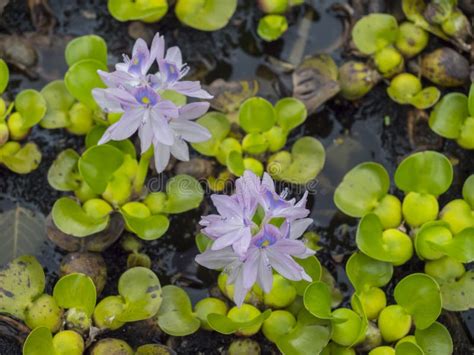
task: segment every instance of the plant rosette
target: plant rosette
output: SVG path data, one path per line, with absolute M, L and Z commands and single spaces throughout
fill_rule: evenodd
M 417 77 L 412 74 L 406 73 L 402 73 L 393 78 L 387 90 L 389 97 L 394 101 L 402 105 L 409 104 L 419 109 L 426 109 L 432 107 L 439 99 L 441 95 L 440 91 L 435 87 L 422 88 L 421 82 Z
M 64 330 L 57 333 L 53 336 L 50 329 L 46 327 L 37 327 L 29 334 L 23 346 L 23 355 L 46 354 L 69 355 L 82 355 L 85 349 L 85 344 L 81 335 L 72 330 Z

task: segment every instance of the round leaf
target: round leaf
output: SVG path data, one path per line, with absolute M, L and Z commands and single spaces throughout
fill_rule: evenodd
M 178 0 L 175 7 L 175 12 L 178 19 L 187 26 L 203 31 L 213 31 L 218 30 L 226 26 L 237 8 L 237 0 L 229 0 L 225 1 L 219 0 Z
M 142 20 L 148 22 L 155 22 L 161 19 L 168 12 L 168 5 L 167 0 L 144 1 L 126 0 L 108 0 L 108 10 L 113 17 L 119 21 Z
M 304 293 L 304 305 L 307 310 L 313 315 L 319 318 L 324 319 L 332 319 L 331 308 L 332 303 L 331 296 L 331 292 L 327 284 L 322 282 L 314 282 L 307 287 Z
M 397 343 L 395 350 L 395 355 L 425 355 L 422 349 L 416 343 L 412 343 L 412 342 L 407 341 L 405 342 Z
M 461 128 L 464 122 L 469 115 L 467 98 L 464 94 L 458 93 L 449 93 L 442 98 L 438 104 L 437 103 L 430 115 L 429 124 L 432 130 L 440 136 L 451 139 L 455 139 L 459 137 Z
M 468 107 L 469 115 L 472 117 L 474 117 L 474 83 L 472 84 L 471 84 L 469 93 L 468 98 Z
M 76 63 L 82 60 L 86 59 L 90 59 L 97 60 L 107 66 L 107 46 L 103 38 L 99 36 L 95 35 L 87 35 L 76 38 L 69 42 L 65 50 L 65 56 L 68 66 L 71 66 Z
M 323 353 L 323 350 L 329 342 L 331 334 L 329 327 L 316 324 L 308 324 L 308 325 L 297 323 L 296 327 L 289 333 L 279 338 L 276 343 L 280 351 L 284 354 L 307 354 L 309 349 L 316 354 Z
M 26 129 L 32 127 L 38 123 L 45 116 L 47 108 L 46 102 L 44 98 L 38 91 L 31 89 L 21 91 L 16 97 L 15 100 L 15 107 L 16 111 L 20 113 L 23 120 L 22 127 Z
M 396 184 L 399 189 L 405 192 L 414 192 L 431 194 L 437 196 L 445 192 L 451 185 L 453 178 L 453 168 L 451 163 L 443 154 L 433 151 L 426 151 L 415 153 L 404 159 L 396 170 L 394 179 Z
M 254 97 L 247 100 L 241 105 L 239 113 L 239 122 L 242 129 L 248 133 L 261 133 L 269 130 L 276 124 L 276 115 L 275 110 L 270 102 L 260 97 Z
M 427 87 L 422 90 L 410 99 L 410 103 L 414 106 L 419 109 L 426 109 L 431 107 L 437 103 L 441 95 L 441 93 L 438 88 L 434 87 Z
M 44 292 L 45 284 L 45 276 L 42 267 L 34 256 L 22 256 L 13 260 L 2 268 L 0 274 L 0 311 L 14 316 L 20 319 L 24 319 L 24 312 L 27 306 L 36 298 Z
M 69 118 L 69 110 L 76 100 L 74 98 L 67 90 L 63 80 L 55 80 L 46 85 L 41 91 L 41 94 L 46 101 L 47 109 L 46 114 L 40 122 L 40 125 L 44 128 L 50 129 L 67 127 L 70 123 Z
M 106 144 L 105 145 L 95 146 L 88 149 L 86 151 L 79 160 L 78 165 L 81 176 L 96 194 L 102 194 L 105 190 L 109 181 L 114 173 L 122 164 L 124 160 L 124 154 L 118 149 L 110 145 Z
M 166 189 L 167 199 L 163 211 L 165 213 L 176 214 L 191 210 L 199 207 L 204 197 L 204 191 L 198 180 L 191 176 L 183 174 L 179 175 L 176 175 L 167 182 Z
M 360 252 L 357 252 L 350 257 L 346 265 L 346 272 L 349 279 L 357 292 L 361 292 L 372 287 L 383 287 L 391 280 L 393 273 L 393 265 L 390 263 L 376 260 Z
M 425 274 L 419 273 L 415 273 L 406 277 L 399 282 L 395 288 L 394 293 L 394 297 L 397 303 L 405 309 L 413 318 L 417 329 L 425 329 L 434 323 L 441 313 L 442 302 L 441 297 L 440 288 L 436 281 L 431 277 Z
M 48 183 L 55 189 L 59 191 L 72 191 L 78 189 L 81 183 L 77 165 L 80 157 L 78 153 L 72 149 L 66 149 L 58 155 L 48 171 Z
M 466 311 L 474 307 L 474 271 L 472 270 L 466 272 L 459 280 L 451 283 L 446 283 L 441 286 L 441 291 L 443 303 L 443 308 L 449 311 Z
M 390 178 L 388 173 L 384 167 L 377 163 L 367 162 L 358 165 L 348 172 L 344 177 L 342 181 L 336 189 L 334 195 L 334 202 L 339 209 L 346 214 L 352 217 L 362 217 L 373 210 L 377 206 L 379 202 L 388 192 L 390 185 Z
M 294 258 L 295 260 L 305 271 L 311 278 L 313 282 L 320 281 L 322 274 L 322 267 L 319 261 L 315 256 L 313 256 L 303 259 Z M 306 289 L 310 282 L 305 280 L 299 281 L 291 281 L 293 285 L 296 289 L 298 295 L 303 296 Z
M 122 210 L 122 214 L 130 230 L 134 232 L 137 236 L 144 240 L 154 240 L 159 238 L 165 234 L 169 227 L 169 221 L 167 217 L 163 215 L 154 215 L 144 218 L 140 218 L 131 216 Z
M 278 125 L 288 132 L 300 125 L 306 120 L 307 116 L 307 111 L 306 107 L 303 102 L 297 99 L 293 98 L 285 98 L 278 101 L 275 106 L 275 109 L 277 117 L 277 121 Z
M 431 326 L 425 329 L 415 329 L 415 336 L 416 342 L 420 347 L 423 351 L 425 355 L 444 355 L 453 353 L 453 344 L 451 336 L 449 332 L 445 326 L 435 321 Z
M 474 174 L 473 174 L 466 179 L 463 186 L 462 192 L 463 198 L 471 207 L 474 211 Z
M 197 331 L 201 324 L 199 319 L 193 314 L 191 302 L 186 292 L 177 286 L 167 285 L 162 289 L 163 301 L 157 315 L 157 321 L 160 328 L 166 333 L 173 336 L 184 336 L 189 335 Z
M 268 42 L 272 42 L 278 39 L 287 31 L 288 27 L 288 22 L 285 16 L 281 15 L 272 14 L 264 16 L 260 19 L 258 24 L 257 31 L 258 35 L 263 39 Z
M 233 175 L 238 176 L 242 176 L 245 170 L 245 167 L 243 158 L 241 153 L 236 151 L 232 151 L 228 154 L 226 164 L 228 169 Z
M 126 154 L 130 155 L 134 159 L 136 159 L 137 153 L 134 144 L 128 139 L 118 141 L 110 141 L 105 144 L 116 148 Z M 101 126 L 97 125 L 99 126 L 94 126 L 91 130 L 86 136 L 85 142 L 86 148 L 90 148 L 97 145 L 99 141 L 105 132 L 107 128 L 105 126 Z
M 75 308 L 83 311 L 90 317 L 93 313 L 96 303 L 96 289 L 94 283 L 91 278 L 83 274 L 73 273 L 74 274 L 69 274 L 61 278 L 56 284 L 53 290 L 53 296 L 58 306 L 67 309 Z
M 26 340 L 23 346 L 23 355 L 35 355 L 56 354 L 53 344 L 53 339 L 51 331 L 46 327 L 37 327 L 31 331 Z
M 12 155 L 8 155 L 4 156 L 0 153 L 0 163 L 4 164 L 8 169 L 16 173 L 21 174 L 27 174 L 36 169 L 37 169 L 41 161 L 42 156 L 40 151 L 35 143 L 27 143 Z
M 224 114 L 217 112 L 210 112 L 205 115 L 197 120 L 196 122 L 201 125 L 208 129 L 212 136 L 208 141 L 199 143 L 191 143 L 192 147 L 201 154 L 208 156 L 215 156 L 218 151 L 220 143 L 224 138 L 226 138 L 230 131 L 230 122 Z
M 117 318 L 123 322 L 132 322 L 147 319 L 153 317 L 158 311 L 162 302 L 162 292 L 159 280 L 155 273 L 149 269 L 142 267 L 135 267 L 128 270 L 122 274 L 119 280 L 118 287 L 119 294 L 125 299 L 125 309 Z
M 228 317 L 224 315 L 220 314 L 213 313 L 208 315 L 207 320 L 212 329 L 222 334 L 232 334 L 238 331 L 248 328 L 256 326 L 257 324 L 261 324 L 271 315 L 271 310 L 267 310 L 254 318 L 246 322 L 237 322 L 232 320 Z
M 353 28 L 352 33 L 353 40 L 356 46 L 362 53 L 369 54 L 373 54 L 377 51 L 382 49 L 395 42 L 398 34 L 398 25 L 395 17 L 387 14 L 375 13 L 377 14 L 371 14 L 363 17 L 357 22 Z
M 99 61 L 91 59 L 84 59 L 72 65 L 64 76 L 64 81 L 68 91 L 73 97 L 87 106 L 91 109 L 96 109 L 98 106 L 92 95 L 92 90 L 95 88 L 105 88 L 105 85 L 102 81 L 97 72 L 99 70 L 107 71 L 107 66 Z
M 9 79 L 9 71 L 8 66 L 4 60 L 2 59 L 0 59 L 0 94 L 2 94 L 6 89 L 8 85 Z
M 101 231 L 107 227 L 109 219 L 109 215 L 101 219 L 96 219 L 86 214 L 82 207 L 72 199 L 67 197 L 63 197 L 56 201 L 52 210 L 52 217 L 55 225 L 64 233 L 78 237 L 85 237 Z

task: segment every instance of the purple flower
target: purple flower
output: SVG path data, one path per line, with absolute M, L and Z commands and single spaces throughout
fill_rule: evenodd
M 107 112 L 122 112 L 123 114 L 120 120 L 109 127 L 98 143 L 103 144 L 111 140 L 123 140 L 129 138 L 138 130 L 141 143 L 141 153 L 146 152 L 153 143 L 155 156 L 155 164 L 158 172 L 163 171 L 168 163 L 171 154 L 180 160 L 189 160 L 189 153 L 186 141 L 193 142 L 200 142 L 208 140 L 211 136 L 207 129 L 191 120 L 201 117 L 209 109 L 209 103 L 205 102 L 192 103 L 179 108 L 170 101 L 161 99 L 160 95 L 148 85 L 126 90 L 122 88 L 94 89 L 93 96 L 100 106 Z
M 200 265 L 213 269 L 222 269 L 229 274 L 228 283 L 235 284 L 235 293 L 234 300 L 236 304 L 241 305 L 247 293 L 256 282 L 267 294 L 271 290 L 273 278 L 273 270 L 290 280 L 311 280 L 304 270 L 293 258 L 307 258 L 315 253 L 307 248 L 302 241 L 298 239 L 312 222 L 312 218 L 304 218 L 310 213 L 305 207 L 307 193 L 297 204 L 295 200 L 285 200 L 286 192 L 281 195 L 276 194 L 273 181 L 269 175 L 265 174 L 262 181 L 250 171 L 246 171 L 243 176 L 236 181 L 236 192 L 233 196 L 213 195 L 212 199 L 219 213 L 203 217 L 200 223 L 204 227 L 202 232 L 214 240 L 210 249 L 197 256 L 196 260 Z
M 204 127 L 192 121 L 205 114 L 209 108 L 209 102 L 197 102 L 178 107 L 170 101 L 161 99 L 160 93 L 164 90 L 173 90 L 188 96 L 200 98 L 213 98 L 208 93 L 202 90 L 199 82 L 180 81 L 189 70 L 186 64 L 183 64 L 180 50 L 176 47 L 171 47 L 165 55 L 165 46 L 164 37 L 156 33 L 149 51 L 147 44 L 142 39 L 138 39 L 134 46 L 131 58 L 124 56 L 124 62 L 116 64 L 116 71 L 108 73 L 102 71 L 98 72 L 108 89 L 93 89 L 93 96 L 101 108 L 106 112 L 112 112 L 123 113 L 121 119 L 107 129 L 99 144 L 105 143 L 111 140 L 121 140 L 131 137 L 137 130 L 141 143 L 142 154 L 153 145 L 154 149 L 155 165 L 158 172 L 162 172 L 166 167 L 172 154 L 179 160 L 189 160 L 189 149 L 186 142 L 202 142 L 211 138 L 209 131 Z M 149 74 L 150 67 L 157 61 L 163 73 Z

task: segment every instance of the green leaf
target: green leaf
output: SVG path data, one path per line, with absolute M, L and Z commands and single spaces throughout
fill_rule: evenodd
M 162 288 L 163 301 L 156 318 L 159 326 L 165 333 L 174 336 L 184 336 L 189 335 L 197 331 L 201 324 L 200 320 L 193 314 L 191 302 L 186 292 L 177 286 L 169 285 Z
M 207 250 L 209 249 L 213 242 L 213 240 L 208 237 L 204 234 L 202 233 L 198 233 L 195 238 L 196 245 L 200 253 L 202 253 Z
M 34 256 L 22 256 L 13 260 L 9 263 L 2 267 L 0 275 L 0 283 L 1 287 L 0 294 L 0 312 L 4 312 L 23 320 L 25 309 L 30 305 L 32 301 L 44 292 L 45 284 L 45 277 L 42 266 L 38 262 Z
M 420 347 L 423 351 L 425 355 L 440 355 L 453 354 L 453 342 L 451 336 L 449 332 L 444 325 L 438 322 L 434 322 L 431 326 L 425 329 L 415 329 L 415 336 L 416 342 Z
M 474 83 L 472 84 L 471 84 L 468 97 L 468 109 L 470 117 L 474 117 Z
M 167 217 L 163 215 L 152 215 L 144 218 L 134 217 L 128 214 L 122 210 L 122 215 L 130 229 L 139 237 L 144 240 L 148 241 L 157 239 L 164 235 L 167 231 L 169 227 L 169 221 Z
M 204 191 L 201 185 L 197 179 L 191 176 L 182 174 L 173 177 L 167 182 L 166 189 L 167 198 L 163 210 L 164 213 L 175 214 L 185 212 L 199 207 L 204 197 Z
M 187 26 L 203 31 L 213 31 L 218 30 L 226 26 L 237 8 L 237 0 L 229 0 L 225 1 L 217 0 L 178 0 L 175 7 L 175 13 L 178 19 Z
M 168 11 L 168 5 L 167 0 L 144 1 L 126 0 L 108 0 L 108 9 L 111 15 L 116 19 L 123 22 L 134 20 L 141 20 L 145 22 L 155 22 L 160 20 Z
M 81 183 L 78 168 L 78 162 L 80 157 L 78 153 L 72 149 L 66 149 L 59 154 L 56 158 L 48 171 L 48 183 L 55 189 L 59 191 L 73 191 L 79 188 Z
M 5 148 L 9 143 L 17 143 L 15 142 L 8 142 L 7 144 L 0 148 L 0 163 L 5 165 L 8 169 L 18 174 L 27 174 L 32 171 L 37 169 L 41 161 L 42 156 L 40 151 L 35 143 L 27 143 L 13 154 L 2 155 L 1 148 Z
M 258 35 L 264 40 L 268 42 L 274 41 L 278 39 L 287 31 L 288 27 L 288 22 L 285 16 L 281 15 L 271 14 L 260 18 L 258 25 L 257 30 Z
M 331 309 L 332 304 L 331 295 L 331 291 L 326 283 L 317 281 L 310 284 L 306 289 L 304 293 L 304 305 L 307 310 L 313 315 L 321 319 L 333 319 Z
M 0 214 L 0 229 L 2 232 L 2 247 L 0 251 L 0 265 L 5 265 L 10 261 L 22 255 L 37 255 L 39 256 L 46 240 L 45 219 L 41 213 L 32 211 L 21 206 L 17 203 L 13 209 L 3 210 Z
M 321 143 L 316 139 L 312 137 L 302 137 L 295 142 L 290 153 L 285 151 L 272 155 L 269 159 L 266 170 L 274 179 L 296 184 L 304 184 L 316 178 L 323 167 L 325 162 L 325 150 Z
M 398 188 L 406 193 L 411 192 L 425 193 L 437 196 L 445 192 L 451 185 L 453 178 L 453 168 L 451 162 L 443 154 L 433 151 L 425 151 L 423 152 L 415 153 L 404 159 L 397 168 L 394 179 Z
M 30 128 L 37 124 L 45 116 L 47 108 L 46 101 L 42 95 L 37 91 L 32 89 L 28 89 L 20 92 L 15 98 L 15 107 L 16 111 L 20 113 L 23 120 L 22 124 L 22 128 Z
M 213 156 L 217 155 L 219 148 L 220 142 L 225 138 L 226 138 L 230 131 L 230 122 L 224 114 L 217 112 L 210 112 L 205 115 L 197 120 L 196 122 L 201 125 L 208 129 L 212 136 L 208 141 L 199 143 L 191 143 L 192 147 L 201 154 L 208 156 Z
M 445 95 L 434 108 L 430 115 L 429 122 L 429 126 L 434 132 L 443 137 L 451 139 L 457 139 L 460 135 L 461 128 L 464 122 L 469 115 L 468 106 L 468 99 L 464 94 L 458 93 L 450 93 Z
M 425 18 L 423 14 L 426 8 L 426 2 L 423 0 L 402 0 L 402 9 L 404 13 L 408 20 L 409 20 L 419 27 L 420 27 L 445 40 L 448 40 L 449 38 L 442 30 L 440 26 L 435 25 L 431 25 Z
M 416 344 L 408 341 L 400 343 L 397 343 L 395 349 L 395 355 L 425 355 L 424 351 Z
M 77 273 L 73 273 L 62 277 L 56 284 L 53 290 L 53 296 L 58 306 L 67 309 L 75 308 L 84 311 L 89 317 L 93 314 L 96 304 L 96 289 L 94 283 L 91 278 L 83 274 Z
M 226 164 L 228 169 L 233 175 L 238 176 L 242 176 L 245 170 L 244 160 L 241 153 L 237 151 L 233 150 L 235 151 L 232 151 L 228 154 Z
M 96 219 L 86 214 L 82 207 L 72 199 L 67 197 L 64 197 L 57 200 L 53 206 L 52 213 L 52 217 L 55 225 L 64 233 L 78 237 L 85 237 L 104 230 L 108 226 L 109 216 L 100 219 Z
M 366 162 L 358 165 L 349 171 L 345 176 L 334 192 L 334 201 L 337 207 L 343 212 L 352 217 L 362 217 L 373 210 L 378 205 L 380 200 L 387 194 L 390 186 L 390 178 L 388 173 L 384 167 L 378 163 Z
M 69 42 L 65 50 L 65 55 L 66 61 L 69 67 L 82 60 L 87 59 L 91 59 L 96 60 L 102 63 L 106 66 L 107 64 L 107 46 L 103 38 L 99 36 L 95 35 L 87 35 L 78 37 Z
M 431 107 L 437 103 L 441 95 L 441 93 L 438 88 L 432 86 L 425 88 L 418 93 L 410 99 L 410 104 L 419 109 L 427 109 Z
M 148 319 L 156 315 L 162 303 L 162 291 L 159 279 L 154 272 L 149 269 L 142 267 L 135 267 L 128 270 L 122 274 L 119 280 L 118 287 L 119 294 L 125 299 L 125 307 L 122 313 L 118 315 L 118 320 L 124 322 L 130 322 Z
M 466 228 L 459 233 L 455 235 L 452 239 L 441 244 L 436 244 L 429 241 L 428 242 L 434 250 L 438 250 L 458 261 L 464 263 L 469 263 L 474 261 L 474 227 L 469 227 L 471 228 Z
M 402 279 L 395 288 L 394 293 L 394 297 L 397 303 L 405 309 L 413 318 L 417 329 L 425 329 L 434 323 L 441 313 L 442 304 L 440 288 L 436 281 L 431 277 L 425 274 L 419 273 L 414 273 Z
M 470 309 L 474 308 L 474 270 L 470 270 L 465 272 L 463 276 L 457 281 L 449 283 L 446 283 L 441 286 L 441 291 L 443 304 L 443 308 L 449 311 L 466 311 Z
M 248 153 L 256 155 L 264 153 L 269 147 L 269 143 L 266 138 L 264 134 L 260 133 L 249 133 L 243 138 L 242 145 L 243 150 Z
M 228 317 L 224 315 L 220 314 L 213 313 L 208 315 L 207 319 L 210 326 L 216 331 L 222 334 L 228 335 L 248 328 L 256 326 L 257 324 L 261 324 L 271 315 L 271 310 L 267 309 L 267 310 L 260 314 L 254 318 L 246 322 L 237 322 L 232 320 Z
M 5 91 L 8 85 L 9 79 L 9 70 L 8 66 L 4 60 L 2 59 L 0 59 L 0 96 Z
M 391 280 L 393 273 L 393 265 L 390 263 L 376 260 L 360 252 L 357 252 L 350 257 L 346 265 L 346 272 L 349 279 L 357 292 L 362 292 L 372 287 L 383 287 Z
M 85 141 L 85 145 L 87 149 L 97 145 L 99 141 L 105 132 L 108 127 L 97 125 L 92 128 L 90 132 L 86 136 Z M 126 154 L 130 155 L 135 160 L 137 155 L 134 144 L 128 139 L 119 141 L 110 141 L 105 144 L 116 148 Z
M 239 112 L 239 124 L 244 131 L 248 133 L 261 133 L 269 130 L 276 124 L 276 113 L 271 103 L 263 98 L 259 97 L 254 97 L 246 100 L 241 106 Z
M 383 226 L 379 218 L 374 213 L 369 213 L 363 217 L 359 223 L 356 236 L 356 242 L 359 249 L 365 254 L 376 260 L 393 263 L 395 265 L 401 265 L 410 259 L 413 253 L 413 249 L 412 242 L 409 236 L 399 230 L 393 229 L 384 230 Z
M 45 115 L 39 124 L 44 128 L 50 129 L 67 127 L 70 123 L 69 116 L 69 110 L 75 101 L 74 97 L 67 91 L 66 86 L 62 80 L 56 80 L 47 84 L 40 92 L 46 102 L 47 110 Z
M 118 149 L 110 145 L 106 144 L 104 145 L 95 146 L 86 150 L 79 160 L 78 165 L 80 173 L 84 180 L 96 194 L 102 194 L 105 190 L 114 173 L 122 164 L 124 160 L 124 154 Z
M 275 108 L 276 113 L 277 117 L 277 124 L 287 132 L 292 130 L 302 124 L 306 119 L 308 114 L 306 107 L 303 102 L 297 99 L 288 97 L 280 100 L 276 103 Z
M 23 346 L 23 355 L 37 355 L 56 354 L 56 352 L 53 343 L 53 339 L 51 331 L 46 327 L 37 327 L 31 331 L 26 340 Z
M 474 174 L 468 177 L 465 181 L 463 186 L 462 193 L 463 199 L 472 207 L 470 208 L 474 210 Z
M 382 49 L 395 42 L 398 34 L 398 25 L 395 17 L 387 14 L 375 13 L 377 14 L 371 14 L 363 17 L 357 22 L 353 28 L 352 33 L 353 40 L 358 50 L 365 54 L 373 54 Z
M 314 256 L 310 256 L 310 257 L 303 259 L 296 258 L 294 259 L 305 271 L 312 279 L 312 282 L 320 281 L 322 273 L 322 267 L 318 259 Z M 291 281 L 296 290 L 298 295 L 303 296 L 307 286 L 311 284 L 311 282 L 304 280 L 299 281 Z
M 84 59 L 72 65 L 65 75 L 64 80 L 67 89 L 73 97 L 84 104 L 92 110 L 97 109 L 98 105 L 92 95 L 92 90 L 95 88 L 105 88 L 105 86 L 97 72 L 99 70 L 107 71 L 107 66 L 99 61 L 91 59 Z
M 276 344 L 278 348 L 283 354 L 300 355 L 304 355 L 308 354 L 308 348 L 315 354 L 320 354 L 329 342 L 331 334 L 329 327 L 316 324 L 305 324 L 297 323 L 296 327 L 289 333 L 277 340 Z

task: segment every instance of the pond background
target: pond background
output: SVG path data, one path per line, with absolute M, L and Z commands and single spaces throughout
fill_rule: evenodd
M 268 44 L 259 39 L 256 33 L 256 27 L 261 14 L 252 1 L 240 1 L 238 9 L 227 27 L 219 31 L 207 33 L 183 27 L 171 11 L 160 23 L 144 26 L 118 22 L 107 13 L 106 0 L 48 0 L 57 21 L 50 36 L 35 33 L 26 2 L 21 0 L 10 0 L 0 18 L 0 43 L 9 35 L 18 35 L 28 39 L 38 53 L 38 61 L 31 74 L 12 69 L 7 95 L 11 98 L 22 89 L 31 88 L 40 90 L 47 82 L 62 78 L 67 69 L 64 57 L 64 47 L 71 38 L 87 34 L 98 34 L 106 40 L 109 50 L 109 64 L 114 64 L 121 59 L 121 54 L 130 52 L 134 41 L 130 34 L 140 34 L 147 40 L 158 31 L 164 35 L 168 46 L 178 45 L 192 70 L 190 74 L 208 84 L 219 78 L 226 80 L 259 80 L 260 95 L 275 103 L 280 97 L 291 96 L 291 75 L 282 73 L 275 64 L 275 59 L 286 62 L 294 59 L 295 45 L 304 47 L 304 55 L 330 53 L 339 65 L 344 61 L 341 38 L 344 28 L 343 23 L 331 6 L 345 1 L 321 0 L 307 1 L 312 4 L 294 8 L 290 15 L 290 29 L 281 40 Z M 407 109 L 389 100 L 382 83 L 356 104 L 336 98 L 323 106 L 292 134 L 288 146 L 299 136 L 310 135 L 320 140 L 327 151 L 326 165 L 315 183 L 316 188 L 308 203 L 315 222 L 311 229 L 320 234 L 322 250 L 317 253 L 319 260 L 332 272 L 345 296 L 345 304 L 352 290 L 344 272 L 345 260 L 356 250 L 355 241 L 356 219 L 350 218 L 337 211 L 332 199 L 334 189 L 347 171 L 360 162 L 375 161 L 384 165 L 392 176 L 398 163 L 417 148 L 409 142 L 407 127 Z M 193 260 L 197 252 L 194 241 L 199 216 L 209 208 L 209 195 L 199 209 L 172 217 L 170 230 L 161 239 L 146 244 L 145 252 L 152 258 L 152 268 L 163 285 L 171 283 L 184 287 L 194 301 L 207 296 L 209 287 L 215 282 L 215 273 L 198 268 Z M 18 204 L 44 215 L 48 214 L 55 200 L 62 195 L 48 185 L 46 177 L 47 171 L 58 153 L 67 148 L 83 149 L 83 138 L 73 136 L 61 130 L 45 130 L 36 126 L 28 139 L 37 143 L 44 155 L 39 169 L 26 176 L 15 175 L 0 167 L 0 211 L 6 211 Z M 455 179 L 451 190 L 441 198 L 441 205 L 459 196 L 462 183 L 469 174 L 474 172 L 474 153 L 460 149 L 454 142 L 444 141 L 440 150 L 455 162 Z M 204 332 L 183 338 L 176 351 L 181 354 L 214 354 L 227 347 L 232 338 Z M 118 276 L 125 270 L 127 254 L 116 244 L 103 254 L 108 266 L 109 277 L 104 295 L 115 291 Z M 59 263 L 65 253 L 46 241 L 36 255 L 46 268 L 49 291 L 56 280 Z M 474 332 L 473 312 L 463 312 L 461 331 L 450 329 L 455 343 L 459 346 L 455 354 L 466 354 Z M 406 266 L 396 269 L 389 291 L 406 274 L 423 269 L 423 263 L 414 260 Z M 145 341 L 151 342 L 125 328 L 115 333 L 135 346 Z M 420 145 L 433 140 L 432 132 L 422 128 L 416 131 Z M 306 40 L 301 34 L 301 23 L 308 20 L 311 26 Z M 0 337 L 0 354 L 15 354 L 18 348 L 8 350 Z M 270 353 L 273 348 L 261 336 L 263 353 Z

